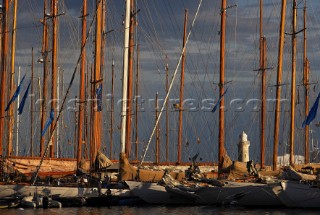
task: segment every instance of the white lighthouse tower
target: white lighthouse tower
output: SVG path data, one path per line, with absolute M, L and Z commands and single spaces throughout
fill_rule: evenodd
M 248 141 L 247 136 L 247 134 L 243 131 L 239 136 L 238 150 L 238 161 L 243 162 L 248 162 L 249 160 L 249 151 L 250 141 Z

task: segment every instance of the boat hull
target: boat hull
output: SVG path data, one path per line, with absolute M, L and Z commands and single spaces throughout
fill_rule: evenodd
M 27 185 L 17 184 L 13 185 L 0 185 L 0 199 L 2 199 L 14 196 L 28 196 L 36 194 L 41 195 L 47 195 L 70 198 L 75 197 L 86 197 L 99 196 L 98 188 L 93 187 L 89 188 L 85 187 L 76 187 L 54 186 L 41 186 Z M 111 196 L 117 196 L 130 197 L 130 191 L 127 189 L 111 189 Z M 107 194 L 107 188 L 101 188 L 101 194 Z
M 167 192 L 165 186 L 158 185 L 157 183 L 141 182 L 130 181 L 126 181 L 126 182 L 129 187 L 129 188 L 133 195 L 138 197 L 147 203 L 151 204 L 172 205 L 176 205 L 195 204 L 195 200 L 186 196 L 179 195 L 175 193 L 171 192 Z
M 225 186 L 221 187 L 210 186 L 199 190 L 194 193 L 201 197 L 197 201 L 198 204 L 208 204 L 215 205 L 228 204 L 235 201 L 239 204 L 245 206 L 282 206 L 282 203 L 272 191 L 272 186 L 267 184 L 254 183 L 238 182 L 228 182 Z
M 285 206 L 293 208 L 320 208 L 320 189 L 317 187 L 306 184 L 301 184 L 297 182 L 291 181 L 283 181 L 279 183 L 278 184 L 278 185 L 273 188 L 273 191 L 283 203 Z

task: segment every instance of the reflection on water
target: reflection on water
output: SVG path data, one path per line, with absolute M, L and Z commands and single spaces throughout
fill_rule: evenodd
M 178 207 L 170 206 L 115 206 L 110 208 L 104 207 L 96 208 L 88 207 L 74 208 L 34 209 L 24 209 L 20 208 L 10 209 L 0 209 L 0 214 L 11 215 L 31 215 L 35 214 L 40 215 L 44 214 L 45 215 L 53 214 L 62 215 L 82 215 L 86 214 L 93 215 L 99 214 L 118 215 L 139 215 L 143 214 L 152 215 L 164 214 L 187 215 L 201 214 L 206 215 L 216 214 L 223 215 L 253 215 L 257 214 L 274 215 L 311 214 L 319 214 L 320 210 L 289 209 L 280 208 L 276 209 L 268 208 L 253 208 L 229 207 L 199 206 L 191 206 L 193 207 L 181 206 Z

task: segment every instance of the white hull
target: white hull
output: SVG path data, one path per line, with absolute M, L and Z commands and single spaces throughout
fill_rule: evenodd
M 158 185 L 157 183 L 139 182 L 130 181 L 126 181 L 133 195 L 138 197 L 144 201 L 150 204 L 166 204 L 164 205 L 173 204 L 193 204 L 195 200 L 186 196 L 177 195 L 177 194 L 171 192 L 167 192 L 164 186 Z
M 197 203 L 202 204 L 224 204 L 229 203 L 233 201 L 237 201 L 240 205 L 247 206 L 279 206 L 283 204 L 281 202 L 272 191 L 272 187 L 267 184 L 254 183 L 238 182 L 227 182 L 229 183 L 222 187 L 218 187 L 210 186 L 196 191 L 196 194 L 201 197 Z
M 279 206 L 283 204 L 272 191 L 272 186 L 267 184 L 234 182 L 230 182 L 222 187 L 210 186 L 201 188 L 191 194 L 191 193 L 184 191 L 177 192 L 176 190 L 172 189 L 168 190 L 163 186 L 153 183 L 140 182 L 126 181 L 133 194 L 148 203 L 153 204 L 185 204 L 208 205 L 212 205 L 229 203 L 236 200 L 240 204 L 246 206 Z
M 305 184 L 301 184 L 297 182 L 291 181 L 283 181 L 273 188 L 274 192 L 283 203 L 284 205 L 288 207 L 303 208 L 320 208 L 320 188 Z
M 56 195 L 60 197 L 84 197 L 97 196 L 99 195 L 98 190 L 97 188 L 88 188 L 70 187 L 66 187 L 61 186 L 59 187 L 47 186 L 43 186 L 21 185 L 17 184 L 15 185 L 0 185 L 0 199 L 12 196 L 29 196 L 34 194 L 35 193 L 39 195 Z M 111 189 L 111 194 L 114 196 L 118 196 L 129 197 L 130 195 L 130 191 L 125 189 Z M 101 191 L 102 195 L 107 193 L 107 189 L 102 187 Z

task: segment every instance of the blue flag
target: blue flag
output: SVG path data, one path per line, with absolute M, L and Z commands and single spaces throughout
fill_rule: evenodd
M 23 111 L 23 107 L 24 109 L 25 102 L 27 98 L 29 89 L 31 84 L 31 79 L 28 85 L 27 90 L 26 90 L 24 95 L 19 105 L 18 112 L 19 116 Z
M 26 75 L 24 75 L 17 88 L 14 94 L 10 100 L 5 110 L 6 111 L 8 111 L 11 104 L 12 103 L 14 102 L 20 93 L 21 89 L 21 86 L 24 80 Z
M 319 103 L 320 95 L 320 93 L 319 93 L 317 98 L 316 99 L 316 100 L 309 112 L 305 120 L 303 121 L 302 126 L 302 127 L 306 127 L 305 126 L 310 124 L 314 119 L 316 116 Z
M 44 128 L 41 134 L 41 136 L 45 136 L 43 135 L 47 132 L 46 131 L 54 119 L 54 113 L 53 109 L 51 109 L 50 116 L 46 123 Z
M 98 112 L 102 111 L 102 85 L 101 83 L 97 89 L 96 88 L 97 103 L 97 110 Z
M 225 95 L 228 89 L 228 87 L 219 98 L 218 101 L 214 107 L 213 106 L 212 112 L 215 112 L 217 109 L 223 96 Z

